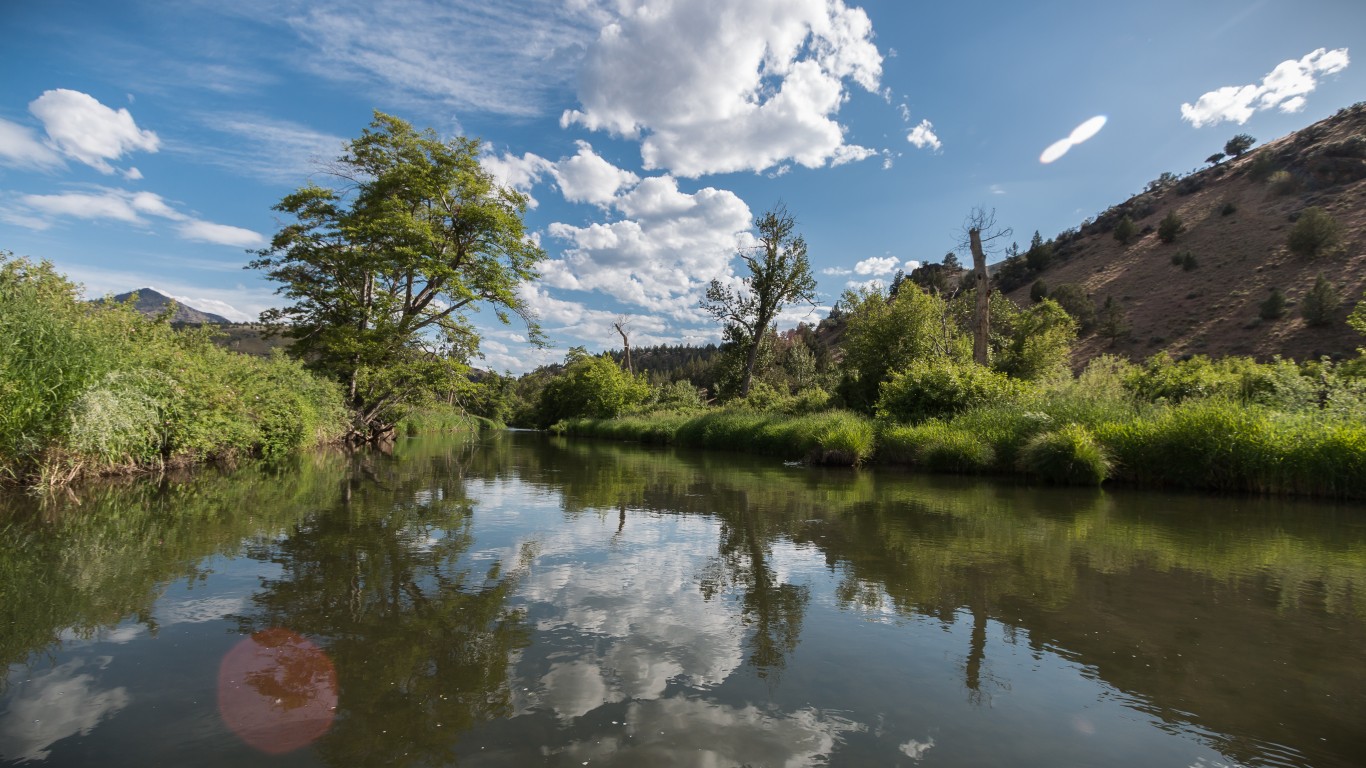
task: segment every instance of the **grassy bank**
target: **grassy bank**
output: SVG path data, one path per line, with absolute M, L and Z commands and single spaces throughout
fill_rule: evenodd
M 1289 413 L 1219 398 L 1148 407 L 1083 402 L 1060 395 L 1051 401 L 976 408 L 947 419 L 931 419 L 915 424 L 876 422 L 851 413 L 835 411 L 803 416 L 724 410 L 693 414 L 650 414 L 604 420 L 582 419 L 563 422 L 556 427 L 563 434 L 775 455 L 817 463 L 851 465 L 867 462 L 907 466 L 930 472 L 1016 474 L 1042 482 L 1096 486 L 1109 479 L 1144 486 L 1366 499 L 1366 426 L 1354 418 L 1319 412 Z
M 0 256 L 0 482 L 56 486 L 81 476 L 134 472 L 206 461 L 278 456 L 341 438 L 348 418 L 339 387 L 304 370 L 300 363 L 280 355 L 264 359 L 237 354 L 216 346 L 207 332 L 177 330 L 139 314 L 130 306 L 83 303 L 76 287 L 47 265 Z
M 867 418 L 845 411 L 831 411 L 797 416 L 742 410 L 724 409 L 695 414 L 661 413 L 606 419 L 578 419 L 561 422 L 553 430 L 563 434 L 756 453 L 819 464 L 851 466 L 864 462 L 872 455 L 875 443 L 873 422 Z
M 432 433 L 473 432 L 488 430 L 505 429 L 506 425 L 487 418 L 471 415 L 458 407 L 439 403 L 413 409 L 395 425 L 395 434 L 409 436 Z

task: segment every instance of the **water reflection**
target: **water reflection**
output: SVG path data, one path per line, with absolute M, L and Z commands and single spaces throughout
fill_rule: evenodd
M 395 454 L 319 455 L 286 465 L 89 491 L 80 508 L 53 502 L 0 513 L 0 658 L 11 666 L 0 690 L 0 758 L 58 764 L 98 753 L 116 764 L 178 763 L 207 752 L 228 765 L 256 759 L 217 716 L 213 694 L 219 663 L 243 637 L 284 628 L 325 654 L 247 686 L 285 710 L 316 706 L 321 657 L 335 668 L 336 720 L 309 746 L 274 759 L 290 764 L 930 765 L 1360 765 L 1366 750 L 1366 618 L 1366 535 L 1359 509 L 1263 500 L 1047 489 L 871 472 L 822 472 L 734 456 L 648 451 L 589 442 L 506 436 L 471 444 L 448 441 L 401 442 Z

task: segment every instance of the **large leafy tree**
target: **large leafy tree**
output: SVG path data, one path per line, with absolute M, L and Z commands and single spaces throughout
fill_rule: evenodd
M 780 205 L 755 219 L 759 246 L 739 254 L 749 270 L 749 275 L 743 278 L 744 287 L 739 292 L 715 279 L 711 283 L 700 306 L 723 324 L 726 341 L 746 350 L 744 372 L 738 395 L 742 398 L 748 394 L 755 366 L 766 331 L 772 326 L 783 307 L 800 300 L 814 304 L 816 283 L 811 273 L 804 238 L 795 232 L 796 222 L 784 206 Z
M 291 305 L 262 313 L 263 321 L 285 325 L 296 342 L 293 349 L 313 366 L 344 382 L 354 414 L 353 438 L 374 439 L 386 435 L 408 407 L 432 391 L 449 392 L 459 385 L 479 340 L 465 313 L 490 306 L 504 324 L 515 314 L 525 321 L 533 341 L 541 338 L 534 316 L 516 290 L 520 283 L 537 276 L 534 266 L 544 255 L 524 231 L 525 196 L 497 185 L 479 163 L 479 140 L 461 137 L 443 143 L 432 130 L 419 131 L 399 118 L 377 112 L 371 125 L 349 143 L 332 168 L 337 186 L 306 185 L 283 199 L 274 209 L 293 217 L 249 266 L 265 270 Z

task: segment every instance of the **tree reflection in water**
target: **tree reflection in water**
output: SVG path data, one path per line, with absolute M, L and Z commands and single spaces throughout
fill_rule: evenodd
M 283 568 L 279 578 L 266 579 L 252 599 L 254 611 L 239 620 L 243 630 L 283 626 L 314 639 L 335 662 L 341 693 L 336 723 L 317 743 L 318 753 L 332 765 L 444 764 L 453 761 L 456 736 L 473 725 L 511 714 L 508 672 L 514 653 L 530 642 L 524 615 L 505 606 L 522 564 L 507 574 L 497 561 L 479 573 L 461 557 L 472 544 L 472 503 L 463 494 L 461 465 L 455 456 L 424 457 L 422 464 L 405 465 L 396 459 L 363 455 L 343 492 L 341 506 L 307 518 L 284 540 L 257 554 Z

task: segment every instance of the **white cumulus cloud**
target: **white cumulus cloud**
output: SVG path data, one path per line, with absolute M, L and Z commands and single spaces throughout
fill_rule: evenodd
M 860 275 L 883 275 L 890 274 L 900 267 L 901 261 L 895 257 L 872 257 L 858 262 L 854 267 L 854 272 Z
M 681 317 L 692 315 L 700 292 L 711 279 L 728 274 L 728 264 L 736 250 L 753 242 L 749 229 L 752 217 L 748 206 L 732 192 L 708 187 L 693 193 L 682 192 L 673 176 L 648 177 L 612 200 L 611 208 L 626 218 L 580 226 L 557 222 L 547 228 L 550 235 L 568 244 L 560 258 L 547 260 L 540 265 L 544 283 L 555 288 L 600 292 L 628 304 L 646 307 Z
M 1257 84 L 1222 87 L 1204 94 L 1193 104 L 1185 103 L 1181 105 L 1182 118 L 1198 128 L 1228 121 L 1243 124 L 1256 112 L 1278 107 L 1285 112 L 1294 112 L 1302 109 L 1306 102 L 1305 97 L 1315 89 L 1321 76 L 1341 72 L 1351 63 L 1347 48 L 1333 49 L 1319 48 L 1299 59 L 1281 62 Z
M 562 159 L 555 164 L 553 172 L 565 199 L 571 202 L 586 202 L 596 204 L 605 204 L 612 201 L 619 190 L 635 185 L 639 180 L 637 174 L 618 168 L 596 154 L 588 142 L 578 141 L 578 151 L 574 156 Z
M 934 131 L 932 123 L 928 119 L 924 119 L 911 130 L 907 137 L 908 142 L 920 149 L 930 148 L 934 151 L 941 151 L 942 143 Z
M 666 169 L 676 176 L 693 177 L 713 173 L 763 170 L 791 161 L 810 168 L 862 159 L 874 151 L 845 143 L 844 129 L 834 118 L 847 98 L 846 79 L 876 94 L 881 74 L 882 57 L 873 43 L 872 24 L 862 8 L 849 8 L 840 0 L 748 0 L 740 4 L 728 0 L 621 0 L 618 16 L 605 26 L 589 49 L 578 79 L 581 109 L 566 111 L 561 121 L 640 140 L 645 169 Z
M 30 112 L 44 124 L 49 145 L 66 156 L 88 165 L 105 174 L 113 174 L 115 170 L 108 161 L 120 159 L 124 154 L 136 151 L 157 152 L 160 146 L 160 139 L 154 132 L 138 128 L 128 109 L 113 110 L 88 94 L 66 89 L 47 90 L 29 105 Z

